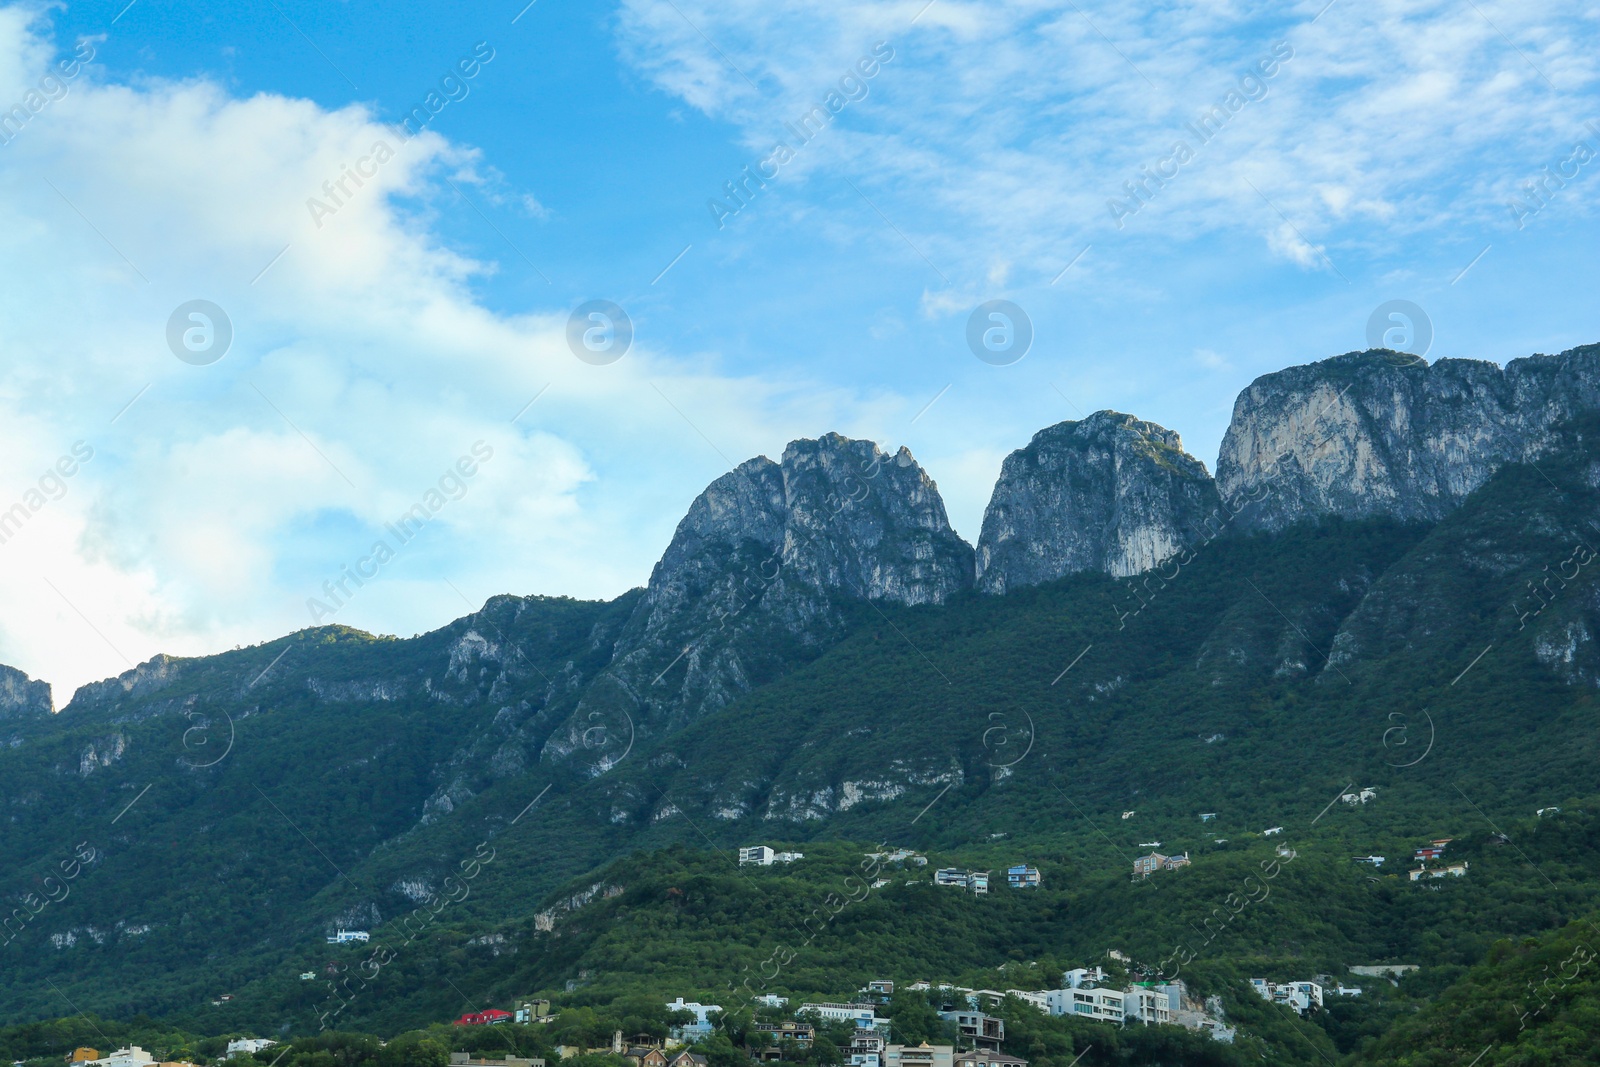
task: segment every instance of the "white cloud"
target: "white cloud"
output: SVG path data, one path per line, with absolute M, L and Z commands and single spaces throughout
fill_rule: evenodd
M 1244 227 L 1273 251 L 1308 269 L 1325 269 L 1316 247 L 1384 253 L 1397 233 L 1504 222 L 1503 195 L 1481 176 L 1534 169 L 1566 147 L 1592 109 L 1599 25 L 1582 0 L 1526 6 L 1399 0 L 1357 5 L 1304 3 L 1294 12 L 1260 5 L 1058 6 L 1025 0 L 978 5 L 951 0 L 820 5 L 799 0 L 626 1 L 620 25 L 623 54 L 657 84 L 713 116 L 736 122 L 754 150 L 782 137 L 782 118 L 820 98 L 847 63 L 881 39 L 895 48 L 864 102 L 847 110 L 805 150 L 809 165 L 853 175 L 956 285 L 980 283 L 1002 253 L 1014 282 L 1053 277 L 1065 249 L 1120 238 L 1107 205 L 1186 140 L 1195 155 L 1136 215 L 1130 233 L 1167 242 Z M 1281 39 L 1294 50 L 1264 82 L 1266 94 L 1240 108 L 1207 144 L 1184 126 L 1235 89 Z M 1286 239 L 1278 215 L 1260 202 L 1247 176 L 1305 236 Z
M 832 427 L 861 432 L 898 400 L 814 387 L 802 377 L 728 378 L 714 353 L 665 353 L 642 336 L 623 362 L 600 368 L 576 360 L 564 342 L 566 310 L 555 305 L 508 317 L 476 303 L 470 285 L 497 265 L 464 256 L 441 241 L 435 219 L 456 194 L 445 178 L 491 205 L 540 214 L 535 194 L 514 189 L 472 149 L 427 132 L 406 142 L 359 105 L 333 111 L 267 92 L 240 100 L 208 80 L 114 84 L 92 63 L 0 149 L 0 450 L 0 509 L 17 502 L 76 440 L 94 454 L 0 549 L 0 659 L 55 683 L 60 704 L 76 685 L 123 670 L 158 651 L 195 655 L 310 625 L 307 602 L 480 440 L 495 451 L 460 496 L 338 611 L 336 622 L 409 634 L 465 612 L 452 585 L 476 602 L 500 592 L 611 596 L 643 581 L 694 494 L 732 462 Z M 226 357 L 208 367 L 182 363 L 166 348 L 166 321 L 179 304 L 200 297 L 224 307 L 235 334 Z M 39 14 L 0 7 L 0 83 L 16 98 L 56 61 Z

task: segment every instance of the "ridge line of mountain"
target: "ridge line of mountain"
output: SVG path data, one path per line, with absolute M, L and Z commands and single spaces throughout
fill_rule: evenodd
M 779 461 L 755 456 L 714 481 L 693 501 L 609 651 L 607 671 L 637 703 L 676 723 L 724 704 L 792 664 L 818 655 L 842 629 L 841 599 L 935 606 L 970 590 L 993 595 L 1086 571 L 1130 578 L 1213 536 L 1221 513 L 1234 533 L 1280 530 L 1295 523 L 1329 517 L 1437 521 L 1504 464 L 1537 458 L 1553 441 L 1556 427 L 1584 411 L 1600 410 L 1600 345 L 1586 345 L 1555 355 L 1532 355 L 1505 364 L 1459 359 L 1426 360 L 1390 350 L 1351 352 L 1259 376 L 1239 394 L 1219 451 L 1216 476 L 1184 449 L 1178 432 L 1109 409 L 1042 429 L 1003 461 L 976 544 L 970 545 L 951 528 L 937 485 L 903 445 L 896 453 L 835 433 L 790 442 Z M 160 654 L 120 676 L 80 687 L 66 707 L 125 695 L 169 680 L 180 659 Z M 0 675 L 0 717 L 48 714 L 53 707 L 49 686 L 9 669 Z M 768 664 L 749 647 L 774 636 L 790 646 Z M 576 725 L 566 738 L 552 737 L 557 753 L 580 743 Z

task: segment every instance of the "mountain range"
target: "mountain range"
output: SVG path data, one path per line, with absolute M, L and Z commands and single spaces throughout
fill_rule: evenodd
M 456 1002 L 419 976 L 444 967 L 460 982 L 555 983 L 589 970 L 561 923 L 626 875 L 617 858 L 685 844 L 715 851 L 756 840 L 892 842 L 1003 862 L 1005 848 L 1057 856 L 1062 875 L 1115 895 L 1145 837 L 1205 855 L 1282 822 L 1331 856 L 1445 834 L 1458 836 L 1597 792 L 1600 601 L 1590 545 L 1600 543 L 1600 344 L 1498 364 L 1360 351 L 1262 376 L 1239 394 L 1213 476 L 1170 429 L 1108 410 L 1044 429 L 1004 461 L 975 547 L 951 529 L 936 484 L 908 452 L 829 434 L 738 465 L 695 499 L 644 587 L 605 603 L 509 594 L 436 631 L 405 641 L 328 625 L 213 657 L 157 657 L 115 678 L 81 687 L 57 713 L 47 685 L 0 667 L 0 845 L 13 906 L 0 1008 L 15 1016 L 55 1015 L 62 1005 L 305 1030 L 323 1003 L 297 975 L 327 964 L 326 936 L 345 926 L 377 931 L 439 898 L 450 872 L 485 848 L 496 857 L 448 917 L 449 945 L 418 949 L 417 975 L 348 1016 L 390 1019 Z M 1387 922 L 1277 940 L 1281 954 L 1416 954 L 1443 967 L 1474 963 L 1495 936 L 1547 931 L 1594 893 L 1557 875 L 1569 897 L 1537 914 L 1501 914 L 1485 929 L 1392 932 Z M 1069 912 L 1097 915 L 1092 937 L 1062 933 L 1083 954 L 1108 936 L 1151 958 L 1177 933 L 1155 921 L 1124 929 L 1114 913 L 1076 899 Z M 1384 800 L 1357 825 L 1336 799 L 1349 785 L 1374 785 Z

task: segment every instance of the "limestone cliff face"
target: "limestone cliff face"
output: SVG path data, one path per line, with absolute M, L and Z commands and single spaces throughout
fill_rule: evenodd
M 679 723 L 714 709 L 821 652 L 838 636 L 843 620 L 838 604 L 841 598 L 933 606 L 972 586 L 973 551 L 951 528 L 937 487 L 905 448 L 890 456 L 871 442 L 832 435 L 790 443 L 779 462 L 758 456 L 715 481 L 694 501 L 654 571 L 644 595 L 617 642 L 611 669 L 587 691 L 575 714 L 547 745 L 548 757 L 559 759 L 578 753 L 589 719 Z
M 1202 538 L 1203 522 L 1216 511 L 1219 495 L 1203 463 L 1184 452 L 1178 433 L 1115 411 L 1100 411 L 1079 422 L 1064 422 L 1038 432 L 1027 447 L 1007 456 L 986 512 L 976 553 L 976 579 L 979 590 L 996 594 L 1086 570 L 1126 576 L 1142 573 Z
M 1537 459 L 1553 441 L 1557 425 L 1580 412 L 1600 410 L 1600 344 L 1552 356 L 1539 355 L 1512 361 L 1503 369 L 1489 362 L 1447 359 L 1431 365 L 1399 353 L 1375 351 L 1349 354 L 1264 375 L 1240 394 L 1217 461 L 1218 482 L 1224 498 L 1260 498 L 1240 519 L 1245 528 L 1278 529 L 1299 521 L 1333 515 L 1349 518 L 1387 516 L 1405 520 L 1434 521 L 1449 513 L 1505 463 Z
M 47 682 L 31 680 L 24 672 L 0 664 L 0 719 L 36 717 L 52 713 L 54 709 L 51 686 Z

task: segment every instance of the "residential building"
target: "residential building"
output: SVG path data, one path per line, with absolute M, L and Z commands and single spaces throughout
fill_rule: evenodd
M 1007 880 L 1010 887 L 1015 889 L 1040 887 L 1041 883 L 1040 873 L 1037 868 L 1029 865 L 1018 865 L 1007 868 Z
M 776 1024 L 757 1023 L 747 1031 L 748 1052 L 760 1062 L 776 1061 L 784 1058 L 781 1042 L 788 1041 L 802 1049 L 810 1049 L 814 1040 L 814 1026 L 808 1023 L 785 1022 Z M 755 1038 L 757 1034 L 765 1036 L 765 1041 Z
M 941 1018 L 956 1025 L 959 1044 L 975 1048 L 991 1049 L 998 1051 L 1004 1040 L 1004 1024 L 1002 1019 L 980 1012 L 955 1010 L 940 1012 Z
M 743 847 L 739 851 L 739 862 L 741 866 L 748 865 L 768 866 L 777 863 L 787 863 L 796 861 L 804 858 L 804 854 L 796 852 L 778 852 L 766 846 Z
M 494 1059 L 476 1058 L 465 1052 L 451 1052 L 450 1057 L 451 1067 L 545 1067 L 545 1060 L 541 1058 L 531 1058 L 508 1056 L 502 1059 Z
M 512 1021 L 513 1017 L 511 1013 L 498 1009 L 491 1008 L 481 1012 L 466 1013 L 455 1021 L 454 1025 L 462 1026 L 497 1025 Z
M 253 1054 L 277 1044 L 274 1039 L 264 1039 L 247 1038 L 228 1041 L 225 1056 L 230 1057 L 240 1053 Z
M 809 1013 L 824 1021 L 831 1022 L 851 1022 L 859 1029 L 888 1032 L 889 1020 L 875 1016 L 877 1005 L 866 1002 L 838 1003 L 830 1002 L 808 1002 L 801 1005 L 796 1014 Z
M 366 943 L 371 939 L 368 931 L 350 931 L 339 929 L 335 934 L 326 938 L 328 944 L 342 944 L 354 942 Z
M 887 853 L 876 852 L 864 854 L 867 858 L 881 861 L 892 864 L 903 864 L 908 862 L 920 866 L 927 866 L 927 857 L 908 849 L 899 848 Z
M 884 1053 L 884 1067 L 954 1067 L 954 1049 L 952 1045 L 944 1044 L 931 1046 L 924 1042 L 917 1046 L 911 1046 L 894 1044 L 886 1045 Z
M 989 871 L 968 871 L 957 867 L 936 870 L 934 880 L 936 885 L 951 886 L 965 888 L 978 895 L 987 894 Z
M 707 1058 L 702 1054 L 686 1050 L 678 1053 L 669 1060 L 668 1067 L 707 1067 Z
M 1282 825 L 1277 827 L 1269 828 L 1263 832 L 1264 836 L 1274 836 L 1281 833 L 1283 829 Z
M 1364 788 L 1357 792 L 1341 794 L 1340 801 L 1349 804 L 1364 804 L 1376 798 L 1377 790 L 1373 788 Z
M 628 1045 L 621 1055 L 636 1067 L 667 1067 L 668 1063 L 667 1056 L 661 1048 L 655 1045 Z
M 1468 862 L 1464 861 L 1434 868 L 1420 867 L 1409 871 L 1409 881 L 1418 881 L 1425 877 L 1441 878 L 1447 876 L 1463 876 L 1467 873 L 1469 866 Z
M 514 1009 L 514 1022 L 521 1024 L 549 1023 L 551 1016 L 551 1002 L 542 998 L 517 1002 Z
M 1381 866 L 1385 861 L 1385 857 L 1372 855 L 1353 857 L 1353 861 L 1359 863 L 1368 864 L 1375 867 Z
M 1414 851 L 1414 860 L 1421 862 L 1425 862 L 1429 860 L 1442 858 L 1444 851 L 1443 846 L 1433 846 L 1431 847 L 1419 848 Z
M 771 1008 L 782 1008 L 787 1006 L 789 998 L 771 994 L 767 994 L 755 998 L 755 1003 Z
M 1191 863 L 1187 852 L 1177 856 L 1167 856 L 1154 851 L 1133 861 L 1133 873 L 1135 877 L 1144 878 L 1159 870 L 1176 870 Z
M 671 1026 L 670 1033 L 675 1040 L 691 1042 L 700 1038 L 710 1036 L 714 1029 L 714 1025 L 709 1017 L 712 1012 L 720 1013 L 723 1009 L 720 1005 L 686 1002 L 679 996 L 675 1001 L 671 1002 L 666 1005 L 669 1010 L 691 1012 L 695 1017 L 694 1023 Z
M 1144 878 L 1159 870 L 1168 857 L 1157 852 L 1152 852 L 1133 861 L 1133 876 Z
M 1043 1013 L 1050 1014 L 1048 998 L 1048 991 L 1026 991 L 1014 989 L 1005 990 L 1007 996 L 1014 997 L 1034 1007 Z
M 1181 979 L 1174 979 L 1168 982 L 1155 984 L 1149 987 L 1167 997 L 1167 1007 L 1169 1012 L 1174 1018 L 1184 1007 L 1184 1000 L 1187 994 L 1186 987 Z
M 1068 1001 L 1070 1009 L 1068 1015 L 1121 1023 L 1124 1018 L 1124 993 L 1118 990 L 1083 987 L 1069 991 Z
M 1090 968 L 1075 968 L 1064 973 L 1062 983 L 1064 988 L 1077 988 L 1087 983 L 1103 982 L 1106 978 L 1105 972 L 1097 966 Z
M 994 1050 L 979 1049 L 956 1053 L 954 1067 L 1027 1067 L 1028 1060 L 1013 1056 Z
M 775 1024 L 759 1023 L 750 1028 L 750 1032 L 763 1033 L 768 1034 L 774 1043 L 781 1040 L 790 1040 L 803 1047 L 809 1048 L 814 1041 L 815 1029 L 813 1024 L 802 1022 L 787 1021 Z
M 884 1035 L 877 1031 L 857 1028 L 854 1032 L 849 1046 L 845 1051 L 845 1062 L 854 1067 L 884 1067 L 883 1060 L 885 1045 Z
M 1271 1002 L 1288 1006 L 1292 1008 L 1302 1015 L 1314 1010 L 1320 1010 L 1323 1005 L 1323 989 L 1317 982 L 1304 981 L 1276 984 L 1254 977 L 1251 982 L 1253 988 L 1265 999 Z
M 299 979 L 303 981 L 312 980 L 316 979 L 316 974 L 314 971 L 300 972 Z
M 1136 986 L 1125 991 L 1124 1000 L 1124 1021 L 1136 1021 L 1148 1024 L 1167 1023 L 1171 1021 L 1171 1012 L 1169 995 L 1165 990 Z
M 1121 819 L 1126 820 L 1132 818 L 1136 814 L 1136 810 L 1129 810 L 1121 812 Z
M 1558 814 L 1562 811 L 1559 806 L 1543 807 L 1536 810 L 1536 816 L 1541 817 Z
M 1334 990 L 1337 995 L 1359 997 L 1362 993 L 1361 987 L 1346 987 L 1341 983 L 1337 983 Z
M 154 1062 L 153 1057 L 140 1046 L 128 1046 L 116 1050 L 104 1058 L 93 1061 L 96 1067 L 150 1067 Z
M 65 1062 L 69 1064 L 91 1062 L 98 1060 L 100 1056 L 99 1052 L 93 1048 L 79 1047 L 66 1054 Z
M 894 989 L 894 982 L 890 980 L 871 980 L 867 985 L 858 991 L 881 1002 L 893 996 Z
M 1199 818 L 1203 823 L 1212 821 L 1217 817 L 1217 813 L 1213 812 L 1206 813 L 1199 813 Z

